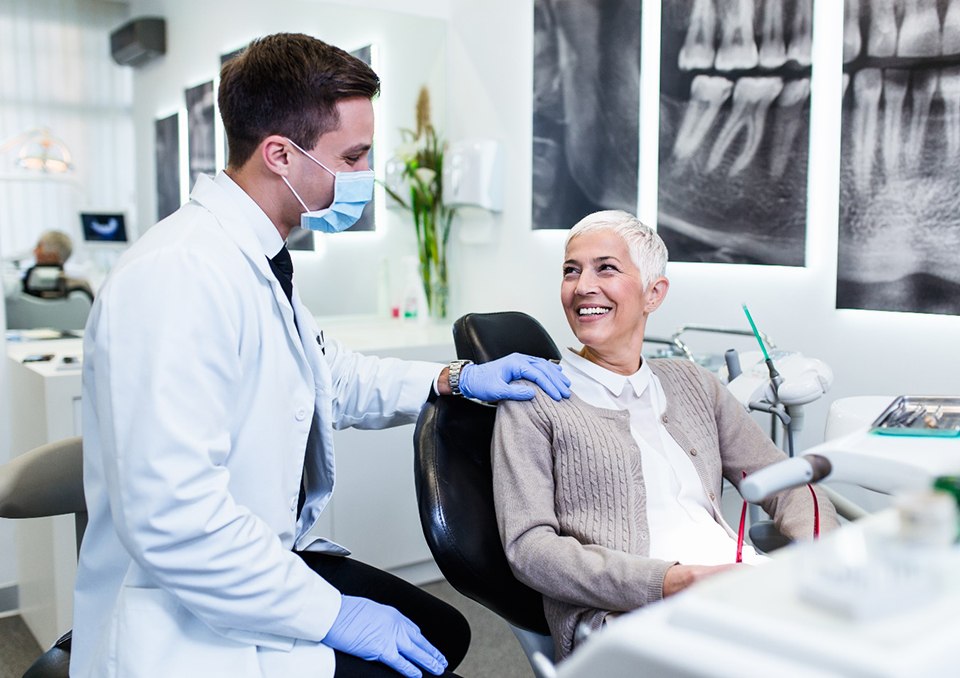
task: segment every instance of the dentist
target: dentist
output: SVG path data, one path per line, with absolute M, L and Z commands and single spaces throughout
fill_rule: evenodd
M 199 676 L 250 677 L 448 675 L 466 653 L 470 629 L 457 611 L 415 587 L 349 558 L 344 547 L 309 535 L 334 488 L 333 430 L 346 427 L 377 428 L 413 422 L 431 392 L 492 400 L 533 397 L 532 388 L 510 382 L 527 378 L 558 399 L 569 395 L 568 380 L 549 362 L 518 355 L 483 365 L 455 363 L 450 366 L 361 356 L 324 337 L 293 285 L 285 238 L 298 226 L 334 233 L 351 227 L 372 195 L 373 177 L 367 162 L 374 128 L 371 100 L 380 90 L 376 73 L 343 51 L 303 34 L 276 34 L 255 41 L 223 67 L 218 100 L 230 149 L 228 167 L 214 179 L 201 175 L 187 204 L 143 235 L 121 258 L 96 300 L 85 331 L 83 386 L 84 481 L 89 518 L 78 565 L 71 676 Z

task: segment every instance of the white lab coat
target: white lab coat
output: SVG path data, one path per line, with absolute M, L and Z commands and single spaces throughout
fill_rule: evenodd
M 249 220 L 267 217 L 222 174 L 216 181 L 201 176 L 187 206 L 150 230 L 123 256 L 95 302 L 84 339 L 83 411 L 84 435 L 84 478 L 89 515 L 77 576 L 71 675 L 83 677 L 256 676 L 333 676 L 333 652 L 321 642 L 339 611 L 340 593 L 304 565 L 291 549 L 348 553 L 341 546 L 306 536 L 330 497 L 334 486 L 333 428 L 377 428 L 414 421 L 439 370 L 439 365 L 360 356 L 327 339 L 322 353 L 317 325 L 294 291 L 298 338 L 291 310 Z M 295 514 L 305 450 L 308 497 L 299 522 Z

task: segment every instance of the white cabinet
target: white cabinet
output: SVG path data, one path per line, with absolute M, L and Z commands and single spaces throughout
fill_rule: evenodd
M 82 350 L 81 339 L 11 342 L 7 344 L 12 457 L 46 443 L 82 433 L 80 412 L 81 372 L 78 360 Z M 42 647 L 47 647 L 72 626 L 72 592 L 76 569 L 76 535 L 73 515 L 17 521 L 16 531 L 19 601 L 21 615 Z M 39 362 L 21 362 L 26 357 L 52 355 L 51 359 Z
M 356 558 L 420 584 L 440 577 L 421 533 L 414 488 L 413 467 L 413 424 L 380 431 L 343 430 L 335 433 L 337 479 L 334 497 L 314 531 L 350 548 Z M 64 356 L 79 357 L 82 349 L 81 339 L 7 344 L 11 390 L 12 454 L 16 455 L 50 441 L 81 434 L 81 372 L 78 362 L 63 362 Z M 44 648 L 72 626 L 72 589 L 77 567 L 73 517 L 64 516 L 18 522 L 18 553 L 21 615 Z M 449 325 L 363 317 L 317 318 L 323 332 L 351 349 L 371 355 L 446 363 L 455 356 Z M 28 355 L 54 353 L 50 362 L 21 363 Z

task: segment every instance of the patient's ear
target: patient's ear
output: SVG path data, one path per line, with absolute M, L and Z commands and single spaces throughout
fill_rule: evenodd
M 646 303 L 644 311 L 648 314 L 658 309 L 665 299 L 669 286 L 669 282 L 667 278 L 661 276 L 654 281 L 648 289 L 646 296 Z

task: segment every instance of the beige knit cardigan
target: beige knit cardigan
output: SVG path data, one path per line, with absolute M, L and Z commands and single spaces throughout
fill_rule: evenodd
M 640 449 L 630 433 L 629 412 L 592 407 L 574 395 L 558 403 L 539 391 L 532 401 L 503 401 L 498 408 L 492 448 L 494 494 L 500 532 L 508 562 L 519 580 L 544 594 L 544 611 L 560 660 L 573 650 L 575 628 L 581 622 L 597 629 L 609 615 L 633 610 L 661 598 L 664 573 L 674 562 L 650 558 L 645 489 Z M 723 477 L 738 487 L 744 471 L 748 474 L 785 457 L 716 376 L 688 360 L 654 359 L 648 362 L 663 386 L 667 404 L 662 419 L 668 431 L 693 462 L 716 517 L 720 520 L 720 496 Z M 783 534 L 792 538 L 810 538 L 813 530 L 813 502 L 807 487 L 782 492 L 761 504 Z M 827 498 L 818 492 L 822 531 L 837 526 L 836 512 Z

